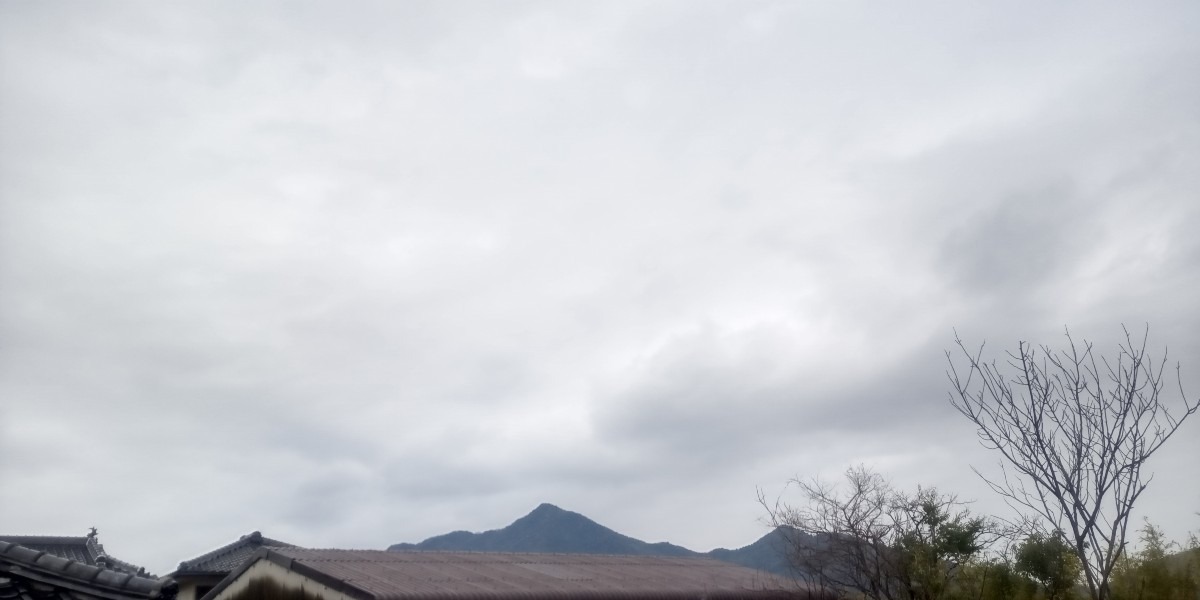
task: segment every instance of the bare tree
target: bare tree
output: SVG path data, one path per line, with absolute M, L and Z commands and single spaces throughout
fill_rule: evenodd
M 1067 330 L 1067 347 L 1062 352 L 1021 342 L 1004 366 L 982 360 L 983 344 L 972 353 L 956 335 L 955 344 L 962 354 L 947 352 L 952 405 L 972 422 L 983 445 L 1002 454 L 1000 478 L 982 478 L 1014 508 L 1032 510 L 1065 533 L 1079 559 L 1092 599 L 1105 600 L 1110 597 L 1109 578 L 1125 547 L 1128 523 L 1135 503 L 1153 478 L 1142 473 L 1146 462 L 1200 406 L 1200 402 L 1188 402 L 1176 367 L 1181 402 L 1174 412 L 1162 396 L 1166 355 L 1156 363 L 1146 352 L 1148 329 L 1138 344 L 1127 331 L 1115 362 L 1095 356 L 1091 342 L 1076 343 Z
M 844 488 L 817 481 L 792 480 L 806 500 L 800 507 L 766 500 L 760 491 L 760 501 L 767 510 L 771 524 L 792 534 L 786 552 L 797 574 L 815 589 L 841 597 L 868 598 L 875 600 L 933 600 L 951 595 L 955 579 L 963 563 L 981 551 L 991 538 L 990 522 L 972 516 L 955 497 L 922 487 L 915 495 L 895 491 L 882 476 L 862 466 L 846 470 Z

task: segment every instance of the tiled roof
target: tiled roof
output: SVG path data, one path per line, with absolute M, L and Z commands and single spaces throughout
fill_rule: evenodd
M 598 555 L 461 552 L 394 552 L 370 550 L 321 550 L 291 548 L 261 551 L 257 558 L 270 561 L 359 600 L 470 599 L 660 598 L 665 599 L 727 599 L 816 598 L 793 581 L 781 579 L 770 574 L 708 558 Z M 251 561 L 209 594 L 212 598 L 251 566 Z
M 0 535 L 0 540 L 19 545 L 23 547 L 48 553 L 63 558 L 76 561 L 87 565 L 101 567 L 119 572 L 145 576 L 149 576 L 143 568 L 108 555 L 94 532 L 86 536 L 39 536 L 17 535 Z
M 180 562 L 174 575 L 185 574 L 227 574 L 238 568 L 248 559 L 252 557 L 263 547 L 272 548 L 294 548 L 291 544 L 265 537 L 258 530 L 243 536 L 236 541 L 194 558 Z
M 174 600 L 178 585 L 171 579 L 152 579 L 98 567 L 6 541 L 0 541 L 0 598 L 31 600 Z

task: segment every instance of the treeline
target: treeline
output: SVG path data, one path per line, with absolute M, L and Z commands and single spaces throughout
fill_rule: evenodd
M 912 493 L 894 489 L 883 476 L 862 466 L 849 469 L 841 486 L 818 481 L 792 481 L 806 501 L 800 505 L 766 504 L 773 524 L 796 534 L 789 539 L 788 556 L 799 579 L 836 597 L 887 600 L 1072 600 L 1092 596 L 1082 579 L 1082 565 L 1067 536 L 1060 530 L 1047 530 L 1031 519 L 1015 523 L 973 514 L 957 497 L 924 487 Z M 1148 520 L 1142 526 L 1136 549 L 1121 553 L 1111 568 L 1106 596 L 1112 600 L 1200 600 L 1200 539 L 1193 533 L 1183 545 L 1168 540 L 1161 529 Z
M 1119 600 L 1148 600 L 1158 598 L 1166 600 L 1189 600 L 1200 599 L 1200 540 L 1194 532 L 1183 547 L 1166 539 L 1161 529 L 1147 521 L 1141 531 L 1141 549 L 1134 554 L 1123 556 L 1114 572 L 1113 597 Z
M 1080 580 L 1080 563 L 1060 531 L 1047 534 L 1031 533 L 1013 545 L 1010 551 L 985 552 L 964 562 L 945 596 L 924 596 L 918 593 L 910 598 L 945 598 L 949 600 L 1061 600 L 1088 598 L 1090 594 Z M 1119 557 L 1112 572 L 1109 597 L 1113 600 L 1200 600 L 1200 542 L 1194 533 L 1183 546 L 1166 540 L 1161 529 L 1147 520 L 1142 527 L 1140 548 Z
M 1090 341 L 1077 342 L 1067 331 L 1064 349 L 1021 342 L 1000 361 L 985 356 L 983 344 L 970 348 L 956 336 L 953 350 L 947 352 L 950 405 L 972 425 L 981 443 L 1001 456 L 1001 476 L 986 480 L 992 490 L 1026 515 L 1017 524 L 974 515 L 955 497 L 928 488 L 909 493 L 893 489 L 882 476 L 862 467 L 849 469 L 843 488 L 816 481 L 794 481 L 805 499 L 797 506 L 762 501 L 775 525 L 800 533 L 788 549 L 791 562 L 814 586 L 837 596 L 878 600 L 1061 600 L 1084 597 L 1094 600 L 1200 600 L 1200 549 L 1194 536 L 1184 549 L 1167 542 L 1159 528 L 1145 522 L 1137 545 L 1130 523 L 1134 507 L 1151 482 L 1142 467 L 1200 408 L 1200 400 L 1185 397 L 1178 365 L 1174 368 L 1179 400 L 1168 398 L 1165 350 L 1161 360 L 1149 356 L 1148 329 L 1139 341 L 1125 329 L 1125 340 L 1110 359 L 1093 353 Z

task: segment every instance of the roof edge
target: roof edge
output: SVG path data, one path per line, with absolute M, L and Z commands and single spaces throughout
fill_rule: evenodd
M 87 557 L 87 565 L 128 574 L 147 579 L 157 579 L 155 575 L 151 574 L 142 566 L 116 558 L 107 552 L 94 533 L 86 536 L 21 535 L 0 535 L 0 540 L 26 548 L 41 551 L 70 560 L 76 559 L 47 548 L 47 546 L 79 546 L 78 551 Z
M 744 590 L 718 590 L 702 592 L 690 591 L 666 591 L 648 592 L 597 590 L 568 592 L 559 590 L 534 592 L 473 592 L 452 595 L 455 600 L 653 600 L 834 600 L 834 597 L 804 590 L 769 590 L 748 589 Z M 378 596 L 375 600 L 446 600 L 448 595 L 437 592 L 414 594 L 385 594 Z
M 289 571 L 296 573 L 341 593 L 360 600 L 377 600 L 375 595 L 346 581 L 328 575 L 297 560 L 264 547 L 259 550 L 248 560 L 228 575 L 219 583 L 199 600 L 208 600 L 217 596 L 260 561 L 267 560 Z
M 206 575 L 210 574 L 224 576 L 232 572 L 225 570 L 211 570 L 197 567 L 197 566 L 233 553 L 247 547 L 260 548 L 293 548 L 298 547 L 292 544 L 263 536 L 260 531 L 256 530 L 248 534 L 243 535 L 238 539 L 211 550 L 200 555 L 181 561 L 175 570 L 169 573 L 171 577 L 179 574 L 194 575 Z
M 5 541 L 0 541 L 0 557 L 19 571 L 20 576 L 94 596 L 106 598 L 153 598 L 174 597 L 178 585 L 173 579 L 167 578 L 154 579 L 125 572 L 102 568 Z

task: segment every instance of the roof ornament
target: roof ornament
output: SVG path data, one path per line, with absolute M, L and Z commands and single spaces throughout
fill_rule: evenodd
M 91 526 L 93 527 L 89 527 L 90 531 L 87 536 L 89 538 L 94 538 L 97 536 L 98 532 L 97 528 L 95 526 Z

